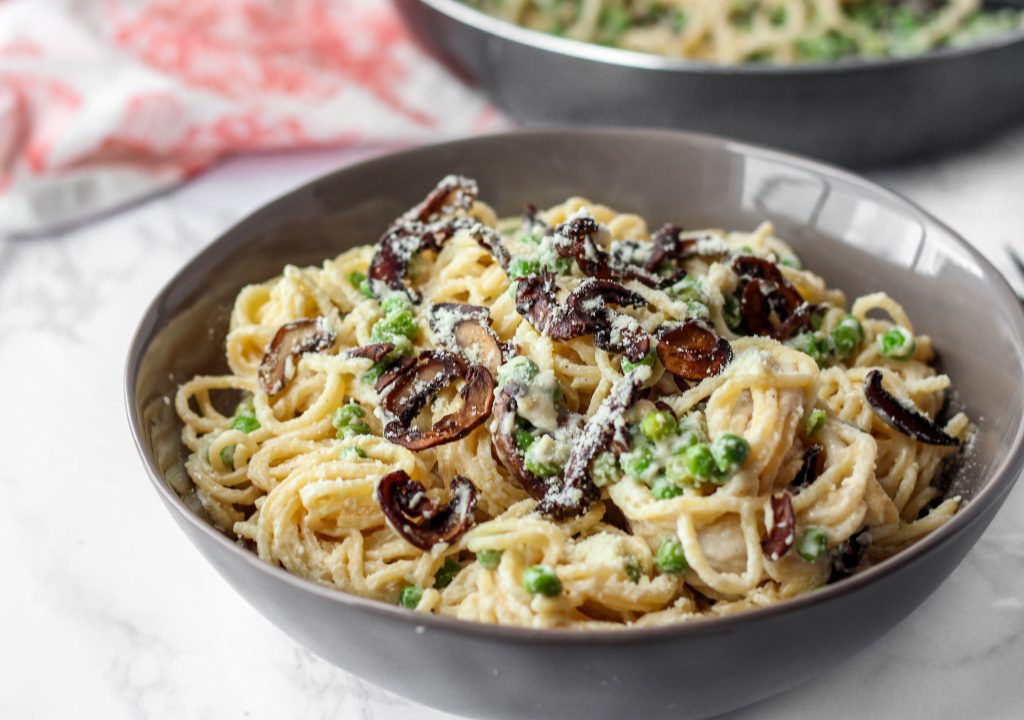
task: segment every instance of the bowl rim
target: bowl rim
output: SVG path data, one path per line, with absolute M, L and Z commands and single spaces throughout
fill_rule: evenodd
M 648 627 L 577 629 L 504 626 L 418 612 L 319 584 L 261 560 L 193 512 L 162 476 L 145 440 L 141 417 L 133 411 L 137 403 L 136 378 L 149 344 L 144 342 L 146 334 L 156 335 L 155 320 L 183 277 L 204 264 L 237 229 L 269 207 L 308 193 L 310 188 L 340 174 L 434 154 L 449 149 L 503 141 L 524 141 L 589 136 L 602 140 L 657 139 L 710 148 L 722 153 L 749 157 L 843 181 L 888 200 L 915 217 L 969 257 L 985 272 L 1002 305 L 1010 307 L 1011 327 L 1020 347 L 1024 350 L 1024 309 L 1006 279 L 985 257 L 957 233 L 910 200 L 888 188 L 836 166 L 794 154 L 702 133 L 658 129 L 565 127 L 506 131 L 428 144 L 382 154 L 330 171 L 257 207 L 221 233 L 168 280 L 143 313 L 132 337 L 124 370 L 124 399 L 133 441 L 152 484 L 167 507 L 206 538 L 219 545 L 234 558 L 294 588 L 346 606 L 395 619 L 422 633 L 427 629 L 530 643 L 564 642 L 606 644 L 659 641 L 736 629 L 764 619 L 790 614 L 861 590 L 866 586 L 900 570 L 922 556 L 936 552 L 962 530 L 980 519 L 988 506 L 1001 501 L 1024 471 L 1024 420 L 1018 426 L 1006 458 L 990 474 L 990 480 L 949 521 L 917 543 L 865 571 L 841 581 L 777 603 L 722 616 L 707 617 Z M 246 239 L 240 238 L 231 243 L 245 245 Z M 1024 351 L 1018 361 L 1024 366 Z
M 913 55 L 878 58 L 849 58 L 831 61 L 818 61 L 789 65 L 766 63 L 740 63 L 731 65 L 699 60 L 672 57 L 606 46 L 557 36 L 524 27 L 493 16 L 457 0 L 403 0 L 422 4 L 456 21 L 489 35 L 521 45 L 571 58 L 594 61 L 602 64 L 654 71 L 702 73 L 714 75 L 795 76 L 869 71 L 875 69 L 899 67 L 933 60 L 950 59 L 992 51 L 1005 47 L 1024 43 L 1024 27 L 996 34 L 958 46 L 948 46 Z

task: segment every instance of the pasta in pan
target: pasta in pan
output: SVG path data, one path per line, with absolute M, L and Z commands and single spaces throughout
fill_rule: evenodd
M 956 512 L 960 498 L 943 498 L 939 475 L 972 430 L 963 413 L 937 423 L 951 381 L 931 367 L 932 347 L 894 300 L 881 292 L 856 299 L 847 312 L 844 295 L 808 270 L 767 223 L 752 232 L 686 231 L 670 225 L 651 233 L 644 219 L 578 198 L 516 218 L 499 220 L 468 179 L 449 176 L 419 205 L 397 220 L 376 246 L 355 247 L 318 267 L 286 267 L 280 277 L 242 289 L 235 303 L 225 344 L 229 375 L 196 377 L 180 386 L 175 400 L 196 495 L 213 522 L 271 563 L 326 586 L 416 609 L 481 622 L 540 627 L 621 627 L 676 622 L 776 603 L 853 574 L 898 552 L 940 526 Z
M 1012 9 L 983 10 L 981 0 L 569 0 L 561 3 L 543 0 L 465 0 L 470 5 L 515 24 L 577 40 L 613 46 L 635 51 L 728 64 L 747 62 L 791 63 L 835 60 L 848 56 L 879 57 L 919 54 L 938 47 L 963 44 L 1024 26 L 1024 14 Z

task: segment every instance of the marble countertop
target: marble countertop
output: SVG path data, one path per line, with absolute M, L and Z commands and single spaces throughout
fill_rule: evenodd
M 80 229 L 49 238 L 0 242 L 0 376 L 9 379 L 0 400 L 0 543 L 6 561 L 0 589 L 0 718 L 219 718 L 441 720 L 451 717 L 391 695 L 319 660 L 263 619 L 215 573 L 179 532 L 149 486 L 129 437 L 122 400 L 122 367 L 130 337 L 146 304 L 177 268 L 232 223 L 283 191 L 371 151 L 323 151 L 240 158 L 226 163 L 187 186 Z M 951 718 L 1020 719 L 1024 709 L 1024 484 L 1020 485 L 964 564 L 915 614 L 878 643 L 810 684 L 729 716 L 730 720 L 829 718 Z M 1010 267 L 1001 247 L 1012 244 L 1024 251 L 1024 134 L 1024 127 L 984 146 L 937 161 L 871 174 L 875 178 L 921 203 L 975 243 L 1002 268 Z

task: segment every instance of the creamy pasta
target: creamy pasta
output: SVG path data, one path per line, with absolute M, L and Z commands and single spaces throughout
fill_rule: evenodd
M 621 627 L 671 623 L 776 603 L 834 582 L 890 557 L 942 525 L 957 511 L 960 498 L 943 498 L 939 475 L 972 429 L 962 412 L 938 423 L 951 379 L 932 368 L 933 347 L 895 300 L 881 292 L 857 298 L 847 310 L 845 295 L 806 268 L 767 222 L 750 233 L 664 227 L 652 233 L 643 218 L 575 197 L 549 209 L 499 221 L 466 178 L 448 177 L 420 204 L 394 223 L 377 245 L 355 247 L 317 267 L 287 266 L 279 277 L 242 289 L 234 305 L 225 345 L 229 375 L 196 377 L 180 386 L 175 402 L 196 496 L 214 524 L 270 563 L 328 587 L 428 612 L 481 622 L 538 627 Z
M 512 23 L 577 40 L 613 46 L 636 51 L 722 63 L 761 62 L 791 63 L 833 60 L 848 56 L 879 57 L 919 54 L 938 47 L 971 43 L 976 39 L 1024 27 L 1024 14 L 1016 10 L 981 10 L 981 0 L 572 0 L 561 2 L 546 0 L 465 0 L 469 4 Z

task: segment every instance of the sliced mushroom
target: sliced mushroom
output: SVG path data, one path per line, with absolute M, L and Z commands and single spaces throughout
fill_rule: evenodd
M 850 576 L 855 572 L 860 565 L 872 541 L 872 535 L 870 527 L 865 527 L 857 533 L 844 541 L 833 550 L 832 559 L 832 571 L 828 582 L 832 583 Z
M 441 180 L 423 201 L 403 215 L 402 219 L 421 222 L 428 222 L 454 213 L 459 210 L 467 212 L 471 209 L 478 196 L 478 187 L 475 180 L 461 176 L 449 175 Z
M 771 311 L 762 288 L 762 281 L 758 279 L 751 279 L 743 287 L 740 298 L 740 309 L 745 325 L 751 334 L 765 336 L 773 334 L 774 330 L 771 323 Z
M 776 329 L 772 332 L 772 336 L 779 341 L 784 341 L 796 335 L 813 329 L 814 323 L 814 318 L 824 312 L 824 308 L 818 305 L 804 302 Z
M 617 258 L 599 247 L 595 239 L 601 227 L 594 218 L 585 215 L 572 218 L 555 229 L 555 248 L 560 256 L 573 258 L 583 274 L 593 278 L 610 279 L 636 280 L 651 287 L 660 287 L 663 283 L 663 279 L 642 267 L 620 262 Z
M 516 416 L 518 408 L 516 397 L 519 390 L 514 382 L 508 382 L 497 394 L 493 408 L 494 419 L 493 432 L 493 443 L 499 459 L 513 475 L 521 487 L 535 500 L 542 500 L 548 491 L 548 485 L 544 478 L 537 476 L 526 469 L 524 454 L 517 446 L 515 434 L 516 426 Z
M 790 485 L 796 488 L 800 488 L 805 487 L 813 483 L 821 473 L 824 459 L 823 453 L 824 449 L 822 445 L 818 444 L 811 444 L 804 452 L 802 464 Z
M 795 516 L 791 498 L 788 492 L 771 496 L 772 521 L 768 536 L 762 545 L 763 552 L 772 560 L 776 561 L 785 555 L 795 543 Z
M 477 503 L 477 490 L 471 481 L 461 476 L 455 476 L 451 483 L 451 499 L 447 505 L 440 507 L 428 497 L 422 484 L 414 480 L 403 470 L 396 470 L 381 478 L 375 492 L 376 499 L 392 529 L 408 542 L 421 550 L 428 551 L 437 543 L 453 543 L 474 525 L 474 514 Z
M 721 239 L 710 235 L 700 238 L 693 238 L 681 239 L 682 228 L 675 225 L 667 224 L 653 234 L 651 239 L 653 247 L 650 256 L 645 264 L 645 269 L 655 273 L 665 260 L 684 261 L 694 257 L 700 257 L 710 260 L 719 260 L 728 253 L 728 248 Z
M 734 257 L 732 267 L 741 280 L 741 311 L 747 328 L 754 334 L 772 336 L 783 333 L 788 337 L 794 335 L 804 321 L 809 324 L 810 317 L 804 317 L 787 326 L 786 321 L 806 304 L 799 292 L 785 277 L 775 264 L 765 259 L 750 255 Z M 778 332 L 771 322 L 771 312 L 776 314 L 779 324 Z
M 369 359 L 376 363 L 384 359 L 384 357 L 394 349 L 394 344 L 386 342 L 381 342 L 353 348 L 346 351 L 347 356 L 353 358 L 358 358 Z
M 593 334 L 595 346 L 610 352 L 622 353 L 635 362 L 642 360 L 650 350 L 650 337 L 634 320 L 609 308 L 608 304 L 638 307 L 647 305 L 643 297 L 612 280 L 587 278 L 567 296 L 563 305 L 558 305 L 556 298 L 557 287 L 552 273 L 543 270 L 539 275 L 525 277 L 519 281 L 516 300 L 517 311 L 540 332 L 557 341 L 563 342 L 588 334 Z
M 610 445 L 618 428 L 624 423 L 623 417 L 636 400 L 643 383 L 636 373 L 629 373 L 615 383 L 607 396 L 583 427 L 579 439 L 574 443 L 567 463 L 561 488 L 551 488 L 539 505 L 539 509 L 546 514 L 561 518 L 582 514 L 590 505 L 600 497 L 600 492 L 590 477 L 590 467 L 595 457 Z
M 411 450 L 418 451 L 460 439 L 468 434 L 485 420 L 491 411 L 495 382 L 490 372 L 482 365 L 470 365 L 457 354 L 441 351 L 425 351 L 414 359 L 409 359 L 378 380 L 384 437 Z M 465 381 L 460 393 L 462 405 L 457 412 L 444 416 L 427 431 L 412 426 L 412 422 L 431 398 L 459 377 Z
M 882 387 L 882 372 L 876 369 L 868 373 L 865 380 L 865 396 L 877 416 L 896 430 L 926 444 L 945 446 L 959 445 L 960 441 L 946 433 L 942 428 L 910 404 L 902 402 Z
M 428 321 L 440 344 L 448 350 L 460 352 L 472 362 L 487 367 L 493 376 L 497 377 L 497 370 L 504 360 L 509 359 L 514 353 L 514 349 L 506 346 L 493 331 L 490 324 L 490 312 L 486 307 L 455 303 L 441 303 L 432 306 L 428 312 Z
M 691 382 L 696 382 L 721 373 L 734 357 L 730 344 L 723 338 L 718 337 L 710 327 L 700 320 L 689 320 L 678 326 L 663 328 L 659 334 L 657 352 L 663 366 L 676 377 Z
M 276 395 L 284 389 L 294 376 L 298 360 L 302 354 L 309 352 L 319 352 L 331 348 L 335 341 L 335 334 L 327 327 L 325 318 L 308 318 L 288 323 L 279 328 L 267 349 L 258 369 L 258 376 L 262 389 L 269 395 Z

